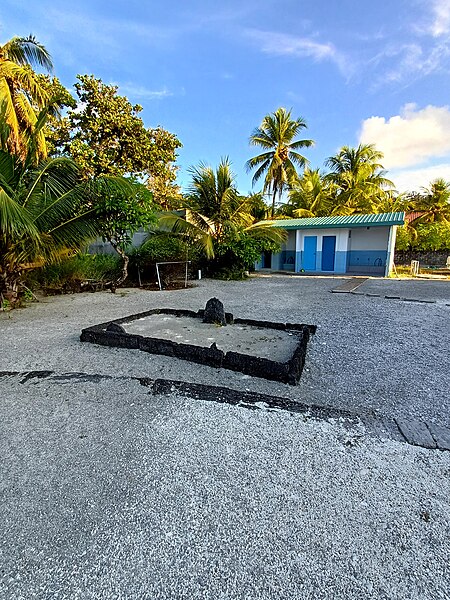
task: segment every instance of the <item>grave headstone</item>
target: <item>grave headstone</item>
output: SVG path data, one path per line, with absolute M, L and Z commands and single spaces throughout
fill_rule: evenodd
M 203 322 L 208 323 L 224 326 L 227 324 L 225 315 L 224 306 L 222 302 L 218 299 L 214 297 L 208 300 L 205 307 Z

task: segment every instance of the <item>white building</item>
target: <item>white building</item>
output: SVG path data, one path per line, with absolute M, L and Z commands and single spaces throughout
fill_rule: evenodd
M 393 263 L 397 226 L 404 224 L 405 215 L 402 211 L 395 213 L 368 214 L 277 220 L 272 225 L 286 230 L 289 237 L 278 254 L 265 253 L 255 266 L 256 270 L 267 269 L 274 271 L 283 271 L 317 273 L 388 275 L 392 268 Z

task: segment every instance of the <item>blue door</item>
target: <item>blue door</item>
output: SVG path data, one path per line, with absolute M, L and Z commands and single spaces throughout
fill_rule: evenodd
M 323 236 L 322 253 L 322 271 L 334 271 L 335 261 L 336 236 Z
M 304 236 L 304 248 L 302 266 L 305 271 L 316 271 L 316 263 L 317 241 L 317 236 Z

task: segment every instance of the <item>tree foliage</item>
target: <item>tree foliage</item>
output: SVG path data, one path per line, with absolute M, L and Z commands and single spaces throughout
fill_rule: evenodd
M 263 191 L 272 194 L 272 217 L 274 216 L 277 194 L 280 200 L 283 191 L 295 185 L 298 181 L 297 167 L 304 168 L 308 163 L 307 159 L 297 151 L 302 148 L 311 147 L 314 143 L 312 139 L 295 140 L 299 133 L 308 126 L 302 118 L 293 119 L 290 111 L 280 107 L 275 112 L 265 116 L 260 126 L 254 130 L 250 138 L 250 145 L 262 147 L 266 151 L 250 159 L 245 163 L 248 171 L 256 169 L 252 181 L 253 185 L 264 176 L 264 182 Z
M 297 218 L 326 216 L 332 213 L 336 192 L 336 186 L 332 182 L 325 178 L 320 174 L 319 169 L 311 170 L 307 168 L 299 181 L 289 192 L 289 199 L 287 204 L 282 207 L 282 214 Z
M 360 145 L 356 148 L 345 146 L 335 155 L 328 158 L 326 164 L 330 171 L 325 178 L 336 186 L 336 202 L 333 210 L 334 214 L 352 214 L 356 212 L 376 213 L 378 204 L 386 198 L 389 190 L 394 188 L 394 184 L 385 177 L 386 173 L 380 162 L 384 156 L 372 144 Z
M 130 244 L 133 236 L 139 229 L 148 227 L 156 222 L 155 211 L 152 193 L 143 185 L 135 181 L 118 178 L 99 178 L 94 184 L 89 199 L 94 211 L 95 216 L 98 222 L 98 230 L 104 240 L 109 242 L 122 259 L 122 272 L 120 277 L 112 283 L 112 292 L 127 279 L 129 258 L 126 251 Z M 111 180 L 117 185 L 111 188 Z
M 175 180 L 174 162 L 176 158 L 176 151 L 181 145 L 176 136 L 160 127 L 147 129 L 139 115 L 143 108 L 138 105 L 132 105 L 126 97 L 119 95 L 117 86 L 104 84 L 101 80 L 91 75 L 79 75 L 75 88 L 78 100 L 77 107 L 70 110 L 60 126 L 56 127 L 54 133 L 56 150 L 60 153 L 69 155 L 77 162 L 85 178 L 107 175 L 120 176 L 130 175 L 145 180 L 149 179 L 169 184 Z
M 433 223 L 437 222 L 450 223 L 450 183 L 441 178 L 431 181 L 430 188 L 422 188 L 422 193 L 413 196 L 410 203 L 414 206 L 414 210 L 420 213 L 417 218 L 417 224 L 422 223 Z
M 79 248 L 97 235 L 98 232 L 92 209 L 85 206 L 86 188 L 79 184 L 78 168 L 72 160 L 65 158 L 47 159 L 34 168 L 29 158 L 24 163 L 16 156 L 0 150 L 0 291 L 12 303 L 16 302 L 20 293 L 19 286 L 23 270 L 32 266 L 40 266 L 50 261 L 58 260 L 63 254 Z
M 173 213 L 163 215 L 160 220 L 163 226 L 170 227 L 173 231 L 187 235 L 202 244 L 207 256 L 212 260 L 211 267 L 217 273 L 234 265 L 240 271 L 247 270 L 269 243 L 271 248 L 279 248 L 284 236 L 283 232 L 265 223 L 259 223 L 255 215 L 261 208 L 261 197 L 257 195 L 246 197 L 240 195 L 236 187 L 234 175 L 229 161 L 225 157 L 215 170 L 202 162 L 198 167 L 191 168 L 191 182 L 188 193 L 183 202 L 183 206 L 186 212 L 186 219 Z
M 0 46 L 0 119 L 2 124 L 1 141 L 1 148 L 18 157 L 23 161 L 31 155 L 35 163 L 47 156 L 47 149 L 45 137 L 42 127 L 42 114 L 55 108 L 57 99 L 51 96 L 39 75 L 34 72 L 32 67 L 38 67 L 49 71 L 53 68 L 51 58 L 45 47 L 31 35 L 27 37 L 15 37 Z M 29 141 L 33 140 L 32 150 Z

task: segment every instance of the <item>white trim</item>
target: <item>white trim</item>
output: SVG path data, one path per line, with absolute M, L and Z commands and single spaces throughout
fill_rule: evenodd
M 385 277 L 388 277 L 393 268 L 394 261 L 395 247 L 397 229 L 396 225 L 390 227 L 389 231 L 388 246 L 388 250 L 386 264 L 385 273 Z

